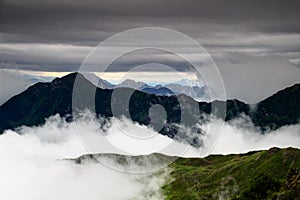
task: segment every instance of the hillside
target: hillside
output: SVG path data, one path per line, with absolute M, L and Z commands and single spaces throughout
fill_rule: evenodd
M 166 184 L 161 188 L 166 200 L 201 200 L 222 199 L 245 200 L 262 199 L 295 200 L 300 199 L 300 150 L 293 148 L 280 149 L 278 148 L 272 148 L 268 150 L 250 152 L 243 154 L 221 155 L 211 155 L 205 158 L 176 158 L 158 154 L 153 154 L 146 156 L 126 156 L 111 154 L 84 155 L 74 160 L 78 164 L 89 162 L 94 162 L 98 163 L 103 158 L 107 163 L 107 158 L 111 159 L 125 168 L 134 166 L 138 169 L 140 167 L 147 170 L 153 169 L 163 161 L 176 161 L 167 167 L 171 170 L 166 180 Z
M 166 199 L 178 200 L 201 199 L 225 199 L 229 198 L 242 199 L 268 199 L 281 197 L 277 199 L 300 199 L 300 175 L 299 171 L 300 167 L 300 150 L 291 148 L 283 149 L 273 148 L 267 151 L 250 152 L 245 154 L 233 155 L 212 155 L 202 159 L 190 159 L 180 158 L 170 166 L 174 171 L 170 174 L 174 180 L 164 186 L 164 192 L 167 198 Z

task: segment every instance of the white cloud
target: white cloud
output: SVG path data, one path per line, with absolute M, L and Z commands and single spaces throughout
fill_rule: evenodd
M 87 115 L 75 124 L 66 122 L 57 116 L 49 118 L 45 125 L 37 127 L 22 127 L 15 131 L 7 130 L 0 138 L 0 175 L 1 179 L 0 186 L 0 199 L 49 200 L 58 199 L 90 199 L 110 199 L 114 200 L 133 199 L 151 199 L 155 200 L 163 198 L 159 188 L 165 183 L 169 172 L 167 168 L 161 173 L 133 174 L 116 171 L 111 168 L 121 169 L 113 161 L 104 163 L 85 162 L 80 165 L 70 161 L 62 161 L 63 158 L 74 158 L 90 152 L 82 146 L 82 142 L 78 136 L 75 127 L 103 139 L 118 146 L 119 150 L 124 150 L 128 153 L 135 153 L 143 150 L 143 153 L 154 151 L 172 143 L 175 148 L 182 147 L 189 149 L 184 155 L 181 151 L 165 152 L 174 155 L 178 154 L 187 157 L 203 157 L 205 152 L 212 154 L 224 154 L 246 152 L 251 150 L 266 149 L 274 146 L 281 147 L 300 147 L 300 125 L 295 125 L 284 127 L 276 131 L 261 135 L 251 124 L 243 128 L 245 122 L 241 119 L 225 124 L 221 137 L 216 142 L 214 133 L 210 133 L 205 141 L 205 151 L 200 151 L 185 144 L 173 142 L 170 138 L 159 135 L 150 129 L 133 123 L 126 119 L 121 120 L 113 119 L 107 128 L 107 132 L 100 131 L 98 122 L 92 117 Z M 133 140 L 129 143 L 129 138 L 124 135 L 124 131 L 137 136 L 154 136 L 145 141 Z M 222 121 L 216 120 L 209 124 L 203 125 L 203 128 L 222 125 Z M 129 165 L 124 170 L 131 168 L 130 172 L 136 167 L 136 163 L 130 161 Z M 147 162 L 148 167 L 156 168 L 158 159 L 154 162 Z M 109 150 L 104 148 L 103 153 Z
M 299 67 L 300 67 L 300 58 L 296 58 L 298 59 L 290 59 L 289 61 L 293 64 Z
M 289 147 L 300 148 L 300 124 L 281 127 L 280 129 L 263 134 L 255 127 L 253 125 L 241 118 L 231 123 L 225 123 L 222 132 L 217 140 L 213 139 L 212 141 L 210 138 L 215 138 L 213 133 L 207 136 L 206 145 L 206 151 L 210 154 L 225 154 L 240 153 L 244 153 L 255 150 L 265 150 L 269 149 L 273 147 L 285 148 Z M 222 121 L 216 120 L 210 125 L 215 126 L 222 124 Z
M 43 199 L 47 200 L 84 199 L 94 200 L 99 199 L 116 200 L 131 199 L 133 198 L 142 199 L 146 198 L 149 193 L 153 193 L 153 199 L 160 199 L 161 195 L 158 188 L 164 183 L 163 174 L 160 176 L 152 175 L 147 179 L 148 175 L 137 175 L 119 172 L 100 164 L 90 162 L 80 165 L 70 161 L 62 161 L 63 158 L 68 158 L 77 157 L 87 152 L 82 146 L 71 124 L 67 124 L 57 117 L 49 119 L 47 123 L 43 126 L 30 128 L 26 127 L 19 129 L 20 135 L 13 131 L 8 130 L 5 134 L 0 136 L 0 160 L 1 158 L 0 173 L 1 180 L 0 187 L 0 199 L 6 199 L 15 200 L 19 199 L 30 200 L 38 200 Z

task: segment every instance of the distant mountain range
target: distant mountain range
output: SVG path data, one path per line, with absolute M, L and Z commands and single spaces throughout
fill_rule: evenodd
M 281 149 L 277 148 L 272 148 L 268 150 L 258 151 L 254 151 L 243 154 L 221 155 L 213 155 L 203 158 L 179 158 L 169 166 L 172 172 L 166 179 L 168 180 L 162 188 L 162 192 L 165 200 L 188 200 L 192 199 L 215 200 L 225 199 L 240 200 L 261 200 L 266 199 L 289 200 L 300 200 L 300 150 L 292 148 Z M 80 164 L 91 162 L 97 163 L 102 159 L 112 159 L 125 168 L 133 165 L 138 166 L 143 169 L 148 166 L 144 163 L 152 163 L 154 166 L 161 159 L 174 161 L 176 158 L 158 154 L 153 154 L 142 156 L 128 156 L 112 154 L 97 154 L 93 155 L 84 155 L 76 159 L 70 160 Z
M 73 73 L 61 78 L 57 78 L 48 83 L 37 83 L 30 87 L 25 91 L 15 96 L 9 100 L 0 107 L 0 130 L 1 134 L 5 129 L 12 129 L 24 125 L 31 126 L 45 123 L 45 119 L 53 115 L 58 114 L 67 118 L 67 120 L 72 120 L 72 103 L 73 87 L 75 79 L 80 82 L 80 91 L 78 91 L 82 97 L 87 97 L 95 95 L 95 105 L 91 105 L 85 102 L 86 98 L 78 99 L 79 110 L 84 109 L 95 110 L 97 116 L 112 117 L 111 102 L 115 101 L 112 97 L 113 90 L 120 91 L 126 94 L 132 93 L 129 104 L 129 108 L 130 118 L 138 123 L 146 125 L 150 124 L 149 109 L 153 104 L 159 104 L 163 106 L 167 113 L 167 119 L 162 129 L 157 131 L 164 135 L 174 138 L 180 131 L 176 125 L 181 122 L 183 115 L 191 115 L 189 120 L 181 123 L 191 128 L 203 118 L 203 114 L 211 114 L 211 102 L 197 102 L 192 98 L 184 94 L 163 96 L 145 92 L 119 85 L 113 89 L 106 89 L 96 88 L 95 84 L 87 80 L 82 74 Z M 228 100 L 224 102 L 227 106 L 227 110 L 225 120 L 228 121 L 239 117 L 242 113 L 249 117 L 256 126 L 260 127 L 263 132 L 270 130 L 274 130 L 284 125 L 295 124 L 299 122 L 300 118 L 300 84 L 296 84 L 287 88 L 254 105 L 250 105 L 237 100 Z M 192 144 L 201 145 L 195 136 L 194 138 L 184 138 Z M 127 109 L 121 99 L 116 104 L 122 109 Z M 201 112 L 199 114 L 195 113 L 193 104 L 197 106 Z M 217 101 L 212 102 L 216 104 L 223 102 Z M 102 83 L 107 87 L 107 81 Z M 128 87 L 132 82 L 127 82 Z M 158 91 L 162 91 L 160 87 Z
M 210 99 L 208 89 L 205 85 L 201 85 L 199 82 L 186 79 L 182 79 L 178 81 L 173 83 L 169 83 L 164 85 L 158 84 L 156 86 L 152 86 L 143 82 L 137 82 L 133 80 L 129 79 L 127 79 L 116 85 L 112 84 L 107 81 L 102 79 L 95 75 L 91 73 L 87 73 L 83 75 L 98 87 L 104 89 L 125 88 L 123 87 L 130 88 L 148 93 L 158 95 L 162 95 L 166 96 L 184 94 L 193 98 L 198 101 L 209 101 Z

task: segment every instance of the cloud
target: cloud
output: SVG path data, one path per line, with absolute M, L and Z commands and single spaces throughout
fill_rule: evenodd
M 20 1 L 12 0 L 1 0 L 0 19 L 0 39 L 2 43 L 6 42 L 11 43 L 61 43 L 76 44 L 94 46 L 101 41 L 115 33 L 138 27 L 152 26 L 156 26 L 174 29 L 185 33 L 195 38 L 197 38 L 202 35 L 215 37 L 216 33 L 228 32 L 235 36 L 243 32 L 245 39 L 250 32 L 261 33 L 300 33 L 299 24 L 300 15 L 298 11 L 299 3 L 297 0 L 289 0 L 283 3 L 281 0 L 247 1 L 242 2 L 235 0 L 231 0 L 227 2 L 223 2 L 218 0 L 185 1 L 175 0 L 167 0 L 163 2 L 156 0 L 150 2 L 145 0 L 131 0 L 125 3 L 119 0 L 108 1 L 101 1 L 89 0 L 84 2 L 67 0 L 57 1 L 42 0 L 38 6 L 33 0 Z M 227 41 L 225 36 L 223 41 Z
M 22 92 L 35 83 L 40 82 L 45 82 L 50 81 L 56 77 L 53 77 L 39 74 L 34 72 L 31 74 L 21 70 L 14 70 L 0 69 L 0 79 L 2 83 L 0 86 L 0 105 L 1 105 L 14 96 Z
M 18 131 L 21 135 L 12 131 L 8 131 L 3 135 L 0 136 L 0 159 L 2 160 L 0 168 L 1 183 L 0 184 L 0 199 L 7 199 L 15 200 L 19 199 L 30 200 L 46 199 L 44 200 L 63 199 L 72 199 L 76 200 L 87 199 L 93 200 L 100 199 L 114 200 L 133 199 L 151 199 L 146 197 L 151 193 L 154 199 L 161 199 L 160 187 L 164 182 L 164 173 L 160 173 L 160 176 L 152 175 L 147 179 L 148 175 L 137 175 L 124 173 L 114 170 L 99 163 L 87 162 L 81 165 L 76 164 L 70 161 L 63 161 L 60 159 L 77 157 L 88 152 L 82 146 L 78 137 L 74 134 L 74 130 L 71 125 L 66 123 L 61 119 L 57 117 L 49 119 L 44 126 L 31 128 L 27 127 L 23 127 Z
M 213 56 L 214 59 L 221 73 L 224 82 L 227 98 L 230 99 L 235 98 L 248 103 L 256 103 L 272 95 L 278 91 L 299 82 L 300 78 L 300 68 L 289 62 L 287 59 L 280 56 L 268 55 L 261 56 L 259 55 L 250 55 L 246 53 L 233 52 L 222 53 L 221 58 L 217 56 Z
M 0 88 L 0 105 L 1 105 L 9 99 L 15 95 L 23 91 L 24 90 L 34 82 L 34 80 L 31 80 L 23 76 L 19 73 L 14 73 L 7 71 L 1 71 L 0 76 L 1 83 Z
M 22 199 L 26 200 L 51 199 L 109 199 L 115 200 L 132 199 L 163 199 L 160 188 L 168 179 L 169 169 L 164 168 L 156 173 L 134 174 L 121 172 L 113 169 L 134 171 L 136 164 L 132 159 L 125 167 L 117 166 L 113 156 L 108 158 L 110 162 L 106 159 L 99 159 L 100 163 L 94 162 L 88 160 L 79 165 L 72 161 L 61 159 L 68 158 L 75 158 L 83 154 L 90 153 L 91 148 L 84 148 L 82 137 L 78 137 L 78 131 L 82 130 L 106 139 L 120 149 L 134 154 L 138 152 L 147 153 L 174 142 L 169 138 L 159 135 L 149 128 L 135 124 L 127 120 L 112 120 L 110 125 L 106 127 L 107 132 L 99 131 L 100 123 L 88 113 L 76 123 L 66 123 L 64 119 L 55 116 L 48 119 L 45 125 L 34 127 L 21 127 L 15 131 L 7 130 L 0 138 L 0 157 L 1 161 L 0 170 L 1 181 L 0 186 L 0 199 Z M 247 152 L 252 150 L 267 149 L 274 146 L 281 147 L 300 147 L 300 124 L 284 127 L 276 131 L 261 135 L 244 117 L 233 122 L 226 123 L 219 139 L 215 141 L 215 133 L 208 134 L 204 144 L 204 149 L 195 149 L 182 143 L 177 143 L 187 149 L 184 154 L 174 151 L 168 153 L 174 155 L 181 155 L 185 157 L 201 157 L 211 154 L 225 154 Z M 145 160 L 147 166 L 154 168 L 158 165 L 158 160 Z M 220 126 L 224 122 L 216 120 L 211 123 L 203 125 L 203 129 L 209 126 Z M 134 140 L 133 135 L 140 137 L 144 136 L 144 141 Z M 126 132 L 131 134 L 131 144 Z M 159 138 L 153 140 L 148 135 Z
M 255 150 L 265 150 L 269 149 L 273 147 L 285 148 L 289 147 L 300 148 L 300 124 L 281 127 L 281 128 L 275 131 L 270 132 L 263 134 L 246 119 L 242 117 L 234 121 L 229 123 L 225 123 L 223 128 L 222 133 L 216 141 L 213 133 L 207 136 L 206 143 L 206 151 L 210 154 L 223 154 L 244 153 Z M 223 124 L 223 122 L 219 120 L 215 120 L 211 125 L 216 126 Z M 213 140 L 209 139 L 213 137 Z
M 296 59 L 290 59 L 289 61 L 293 64 L 299 67 L 300 67 L 300 58 Z
M 1 58 L 0 67 L 6 69 L 21 69 L 39 71 L 52 71 L 56 72 L 73 71 L 78 69 L 81 63 L 87 54 L 91 51 L 92 47 L 86 46 L 75 46 L 67 44 L 44 44 L 32 43 L 32 44 L 15 43 L 13 44 L 1 44 L 0 46 Z
M 156 0 L 151 2 L 144 0 L 130 0 L 126 4 L 119 0 L 109 1 L 111 2 L 90 0 L 84 2 L 63 0 L 64 1 L 55 1 L 43 0 L 41 4 L 37 5 L 33 0 L 28 0 L 20 2 L 15 0 L 3 0 L 2 5 L 1 14 L 4 16 L 0 18 L 1 30 L 13 34 L 6 39 L 16 40 L 55 41 L 78 41 L 85 37 L 85 41 L 95 40 L 99 35 L 103 36 L 129 28 L 153 25 L 156 26 L 176 26 L 180 29 L 190 29 L 200 24 L 205 24 L 209 27 L 214 25 L 232 28 L 236 30 L 245 30 L 254 29 L 259 31 L 280 32 L 299 32 L 299 28 L 298 24 L 300 16 L 298 11 L 299 3 L 297 0 L 290 0 L 284 3 L 279 0 L 266 0 L 263 2 L 256 0 L 242 2 L 235 0 L 231 0 L 227 3 L 216 0 L 211 1 L 206 0 L 194 1 L 167 0 L 163 2 Z M 39 31 L 35 31 L 34 27 L 38 27 Z M 49 35 L 49 30 L 53 33 Z

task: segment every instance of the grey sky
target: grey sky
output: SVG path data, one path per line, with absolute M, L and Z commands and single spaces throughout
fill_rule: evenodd
M 88 0 L 84 1 L 74 0 L 0 0 L 0 69 L 19 69 L 39 71 L 70 71 L 77 70 L 83 60 L 92 48 L 105 39 L 113 34 L 133 28 L 151 26 L 155 26 L 173 29 L 188 35 L 195 39 L 204 46 L 216 61 L 222 73 L 229 97 L 242 99 L 248 101 L 254 102 L 281 88 L 299 81 L 300 75 L 300 0 L 225 0 L 151 0 L 118 0 L 104 1 Z M 251 95 L 242 95 L 242 89 L 236 88 L 238 78 L 243 74 L 252 74 L 255 68 L 256 78 L 249 76 L 247 81 L 240 81 L 246 89 L 252 84 L 251 94 L 259 89 L 263 93 L 250 98 Z M 146 57 L 136 55 L 133 60 L 127 60 L 120 64 L 120 71 L 125 70 L 126 64 L 132 62 L 137 63 L 153 54 L 148 53 Z M 185 70 L 181 62 L 175 59 L 170 61 L 170 65 L 175 65 L 177 70 Z M 161 59 L 167 59 L 162 54 Z M 276 72 L 276 75 L 268 75 Z M 108 52 L 115 49 L 111 48 Z

